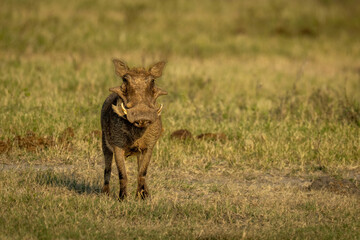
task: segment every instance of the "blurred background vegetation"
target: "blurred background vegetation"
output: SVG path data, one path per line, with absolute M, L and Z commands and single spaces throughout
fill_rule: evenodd
M 333 0 L 318 0 L 292 1 L 278 0 L 234 1 L 230 0 L 222 1 L 203 0 L 190 3 L 184 0 L 166 1 L 109 1 L 86 0 L 78 1 L 48 1 L 2 0 L 0 27 L 0 46 L 3 51 L 21 56 L 25 54 L 48 54 L 52 53 L 77 54 L 90 57 L 109 54 L 138 51 L 147 54 L 179 55 L 193 57 L 209 57 L 219 54 L 237 55 L 262 53 L 285 54 L 295 57 L 307 55 L 314 48 L 321 48 L 324 52 L 328 46 L 355 56 L 359 55 L 359 47 L 354 40 L 359 38 L 360 33 L 359 4 L 354 0 L 337 1 Z M 302 51 L 295 51 L 303 45 Z M 313 42 L 320 44 L 309 44 Z

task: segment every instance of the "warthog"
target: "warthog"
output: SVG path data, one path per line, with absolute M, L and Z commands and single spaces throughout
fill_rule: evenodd
M 161 114 L 162 106 L 156 106 L 156 100 L 159 96 L 168 94 L 167 92 L 155 86 L 155 79 L 161 77 L 165 62 L 158 62 L 147 70 L 143 68 L 130 68 L 123 62 L 117 59 L 113 60 L 116 74 L 122 78 L 123 81 L 120 87 L 115 87 L 108 89 L 113 93 L 109 95 L 102 106 L 101 115 L 102 139 L 102 148 L 105 160 L 104 181 L 102 192 L 109 194 L 109 185 L 113 155 L 117 166 L 119 176 L 120 186 L 119 199 L 122 200 L 127 196 L 127 184 L 128 180 L 125 165 L 125 160 L 128 156 L 137 155 L 138 173 L 138 183 L 136 196 L 144 199 L 149 196 L 149 191 L 145 179 L 147 172 L 153 149 L 162 132 Z

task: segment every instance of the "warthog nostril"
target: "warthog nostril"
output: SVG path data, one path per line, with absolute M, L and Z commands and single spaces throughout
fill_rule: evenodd
M 137 120 L 139 121 L 134 121 L 134 125 L 138 127 L 146 127 L 152 123 L 150 120 Z

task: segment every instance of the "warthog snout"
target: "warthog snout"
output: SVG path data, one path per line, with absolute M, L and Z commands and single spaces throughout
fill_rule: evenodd
M 128 112 L 127 119 L 137 127 L 141 128 L 146 127 L 153 123 L 156 119 L 157 115 L 155 111 L 152 110 L 138 111 L 135 109 L 128 109 Z
M 162 109 L 162 105 L 158 108 L 153 108 L 149 107 L 144 104 L 140 104 L 136 106 L 131 108 L 126 108 L 123 103 L 121 106 L 123 112 L 126 116 L 129 122 L 134 124 L 137 127 L 141 128 L 146 127 L 153 123 L 161 114 Z
M 148 120 L 146 120 L 142 119 L 144 120 L 139 120 L 134 122 L 134 125 L 137 127 L 141 128 L 149 126 L 152 122 Z

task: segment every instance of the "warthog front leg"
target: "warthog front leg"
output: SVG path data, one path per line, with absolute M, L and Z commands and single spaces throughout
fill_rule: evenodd
M 140 197 L 143 199 L 147 198 L 150 194 L 145 179 L 147 172 L 148 165 L 149 165 L 152 153 L 152 149 L 147 149 L 149 150 L 144 150 L 141 154 L 137 156 L 138 164 L 138 185 L 136 195 L 136 197 Z
M 120 186 L 119 199 L 119 200 L 123 200 L 127 195 L 127 180 L 128 182 L 125 164 L 125 154 L 124 150 L 118 147 L 114 147 L 115 160 L 118 170 Z

